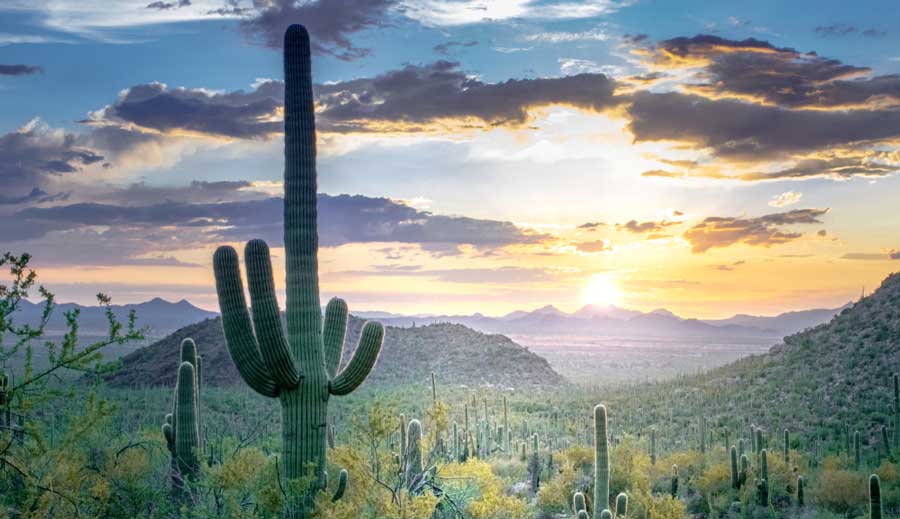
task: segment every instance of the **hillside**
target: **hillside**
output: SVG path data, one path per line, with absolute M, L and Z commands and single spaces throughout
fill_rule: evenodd
M 709 417 L 710 423 L 743 431 L 751 424 L 763 426 L 774 435 L 786 427 L 796 435 L 797 446 L 811 450 L 815 444 L 844 446 L 848 430 L 860 430 L 865 453 L 875 453 L 881 444 L 881 426 L 887 426 L 893 435 L 894 427 L 892 376 L 900 369 L 900 272 L 887 277 L 878 290 L 842 311 L 829 322 L 790 336 L 765 354 L 751 356 L 708 372 L 662 383 L 619 389 L 611 399 L 638 400 L 645 411 L 643 422 L 650 427 L 665 421 L 675 430 L 692 430 L 701 416 Z
M 457 324 L 433 324 L 411 328 L 387 327 L 382 354 L 366 384 L 375 385 L 397 385 L 401 383 L 427 383 L 432 371 L 439 373 L 444 383 L 457 387 L 495 386 L 517 388 L 549 388 L 566 384 L 564 378 L 553 370 L 547 361 L 502 335 L 488 335 Z M 111 385 L 125 387 L 174 385 L 180 341 L 187 337 L 194 339 L 203 358 L 203 379 L 206 384 L 224 386 L 242 383 L 226 349 L 220 318 L 214 318 L 184 327 L 161 340 L 124 357 L 122 368 L 107 379 Z M 345 364 L 355 346 L 364 321 L 351 316 L 343 359 Z

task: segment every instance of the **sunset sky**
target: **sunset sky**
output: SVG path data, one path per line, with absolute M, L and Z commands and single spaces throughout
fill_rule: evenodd
M 281 37 L 289 23 L 304 23 L 313 36 L 319 154 L 320 269 L 323 297 L 341 295 L 353 309 L 417 313 L 481 313 L 494 315 L 551 304 L 570 311 L 590 302 L 646 310 L 663 307 L 688 318 L 841 306 L 900 266 L 900 17 L 895 0 L 876 1 L 472 0 L 1 0 L 0 5 L 0 251 L 31 252 L 41 280 L 63 300 L 90 303 L 100 289 L 120 304 L 162 297 L 217 310 L 210 257 L 218 245 L 262 237 L 275 249 L 276 283 L 283 287 L 281 201 L 283 167 Z

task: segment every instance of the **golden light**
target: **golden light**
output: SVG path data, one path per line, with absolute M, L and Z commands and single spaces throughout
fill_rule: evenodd
M 583 298 L 585 303 L 595 305 L 602 306 L 617 305 L 621 300 L 622 294 L 615 282 L 607 275 L 603 274 L 594 274 L 584 289 Z

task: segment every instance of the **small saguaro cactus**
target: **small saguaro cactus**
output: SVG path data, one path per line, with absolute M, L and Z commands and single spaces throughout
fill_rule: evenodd
M 617 495 L 616 499 L 616 503 L 615 516 L 618 518 L 626 518 L 627 516 L 628 496 L 623 492 Z
M 651 429 L 651 465 L 655 465 L 657 460 L 656 443 L 656 428 Z
M 740 465 L 739 486 L 743 486 L 746 482 L 748 478 L 749 468 L 749 461 L 748 457 L 743 453 L 740 457 Z
M 737 450 L 735 446 L 731 446 L 730 451 L 731 479 L 733 489 L 740 489 L 740 477 L 738 467 L 738 463 Z
M 761 506 L 767 507 L 769 503 L 768 496 L 769 489 L 768 488 L 768 483 L 767 479 L 763 478 L 757 482 L 757 493 L 758 505 Z
M 880 485 L 880 480 L 877 474 L 871 474 L 869 480 L 869 507 L 870 511 L 869 515 L 869 519 L 882 519 L 882 503 Z
M 585 510 L 581 510 L 577 512 L 577 519 L 590 519 L 590 517 L 587 511 Z
M 536 432 L 532 437 L 532 455 L 528 467 L 528 472 L 530 476 L 532 492 L 537 493 L 539 489 L 540 485 L 541 465 L 539 455 L 539 438 Z
M 805 499 L 804 490 L 805 480 L 801 474 L 797 479 L 797 503 L 798 507 L 805 507 Z
M 900 375 L 896 374 L 893 375 L 894 399 L 894 448 L 900 448 Z
M 343 496 L 345 492 L 347 487 L 348 475 L 348 471 L 344 469 L 341 469 L 339 476 L 338 486 L 331 500 L 332 502 L 336 502 L 340 500 Z
M 672 468 L 671 493 L 671 497 L 675 498 L 677 497 L 679 482 L 678 466 L 673 464 Z
M 862 466 L 861 444 L 861 440 L 859 431 L 855 431 L 854 436 L 854 444 L 855 462 L 855 466 L 856 470 L 860 470 Z
M 249 241 L 244 252 L 252 313 L 248 312 L 237 254 L 232 247 L 219 247 L 213 258 L 217 290 L 228 351 L 240 375 L 251 388 L 264 396 L 280 399 L 282 411 L 282 438 L 281 465 L 284 477 L 293 480 L 311 474 L 322 475 L 326 460 L 326 429 L 329 398 L 349 394 L 362 384 L 376 362 L 383 342 L 384 330 L 380 323 L 369 322 L 364 325 L 357 348 L 348 364 L 339 372 L 349 311 L 344 300 L 332 299 L 327 305 L 323 325 L 319 294 L 318 271 L 317 200 L 315 115 L 311 74 L 311 49 L 308 31 L 300 25 L 291 25 L 284 35 L 285 102 L 284 109 L 285 176 L 284 181 L 284 236 L 286 279 L 286 334 L 281 322 L 268 246 L 261 240 Z M 288 505 L 301 519 L 310 516 L 313 491 L 298 502 L 292 495 Z M 312 482 L 311 491 L 322 488 L 320 480 Z
M 706 436 L 707 422 L 706 417 L 702 417 L 700 421 L 700 447 L 701 453 L 706 454 Z
M 609 509 L 609 477 L 610 473 L 608 439 L 608 421 L 607 410 L 603 403 L 595 406 L 593 410 L 594 432 L 594 490 L 593 503 L 595 519 L 599 519 L 600 511 Z
M 422 433 L 422 427 L 419 420 L 414 419 L 409 422 L 405 435 L 406 439 L 406 444 L 404 449 L 405 469 L 405 480 L 407 484 L 407 488 L 411 491 L 415 490 L 421 485 L 423 472 L 423 465 L 421 449 Z
M 612 519 L 612 513 L 607 509 L 603 509 L 599 516 L 599 519 Z
M 196 376 L 194 366 L 186 361 L 181 363 L 178 372 L 175 391 L 174 410 L 171 415 L 167 415 L 162 431 L 173 459 L 173 468 L 177 468 L 177 476 L 173 474 L 173 482 L 186 488 L 186 482 L 195 480 L 199 472 L 199 459 L 200 437 L 197 416 L 197 403 Z
M 573 512 L 578 514 L 582 511 L 587 511 L 585 497 L 582 492 L 576 492 L 573 496 Z
M 767 452 L 766 448 L 760 451 L 760 478 L 768 481 L 769 477 L 768 473 Z
M 788 429 L 784 429 L 783 436 L 783 460 L 787 465 L 789 462 L 789 458 L 790 444 L 789 433 Z

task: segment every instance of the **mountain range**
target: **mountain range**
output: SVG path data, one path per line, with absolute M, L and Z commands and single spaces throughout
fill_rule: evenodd
M 147 327 L 147 337 L 161 337 L 185 326 L 210 318 L 218 317 L 218 313 L 201 309 L 183 299 L 177 302 L 171 302 L 158 297 L 142 303 L 110 306 L 119 322 L 126 323 L 131 309 L 136 311 L 136 326 L 140 328 Z M 109 327 L 104 307 L 88 306 L 71 303 L 60 303 L 55 306 L 45 330 L 50 334 L 66 332 L 65 313 L 74 310 L 79 310 L 79 331 L 90 334 L 105 333 Z M 17 311 L 13 317 L 17 323 L 39 324 L 44 308 L 43 304 L 22 300 Z
M 378 320 L 386 324 L 402 327 L 442 322 L 462 324 L 482 332 L 530 335 L 585 335 L 651 337 L 657 336 L 676 337 L 741 337 L 780 338 L 825 323 L 851 304 L 839 308 L 803 310 L 783 313 L 775 316 L 758 316 L 739 314 L 726 319 L 704 320 L 680 317 L 665 309 L 643 312 L 611 306 L 587 305 L 572 313 L 565 312 L 550 304 L 532 311 L 515 311 L 500 317 L 491 317 L 476 313 L 472 315 L 427 315 L 407 316 L 382 312 L 357 312 L 360 317 Z
M 439 323 L 461 324 L 481 332 L 526 335 L 582 335 L 648 337 L 729 337 L 780 338 L 829 321 L 832 317 L 848 307 L 850 303 L 839 308 L 825 308 L 788 312 L 773 316 L 736 315 L 727 319 L 707 320 L 680 317 L 665 309 L 644 312 L 611 306 L 587 305 L 572 313 L 565 312 L 550 304 L 532 311 L 515 311 L 499 317 L 486 316 L 479 313 L 468 315 L 404 315 L 387 312 L 354 312 L 358 317 L 376 320 L 395 327 L 406 327 Z M 136 310 L 138 327 L 148 327 L 148 337 L 161 337 L 187 325 L 217 317 L 218 313 L 201 309 L 184 300 L 172 302 L 157 298 L 142 303 L 112 306 L 113 312 L 120 320 L 125 321 L 130 310 Z M 65 331 L 64 312 L 75 309 L 80 311 L 79 323 L 82 330 L 92 334 L 106 331 L 106 317 L 102 308 L 68 303 L 58 304 L 47 328 L 49 332 Z M 16 320 L 33 324 L 38 322 L 43 308 L 40 304 L 22 301 Z

